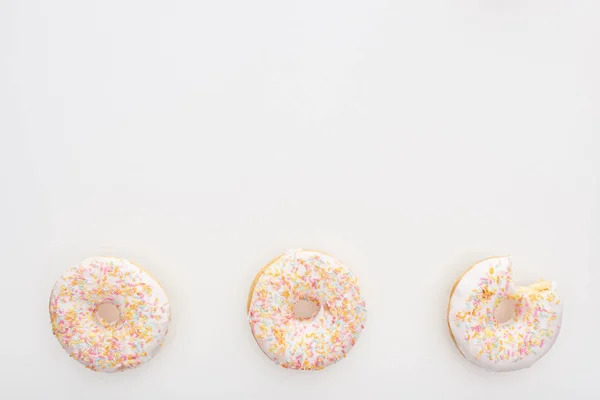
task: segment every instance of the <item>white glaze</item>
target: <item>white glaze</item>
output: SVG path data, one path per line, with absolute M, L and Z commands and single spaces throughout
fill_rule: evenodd
M 357 279 L 350 270 L 333 257 L 320 252 L 299 249 L 288 251 L 265 269 L 256 282 L 249 306 L 248 316 L 252 333 L 264 353 L 276 363 L 286 368 L 315 370 L 324 368 L 346 356 L 358 339 L 366 320 L 365 302 L 360 293 Z M 293 307 L 300 300 L 310 300 L 318 304 L 319 310 L 313 318 L 302 320 L 295 317 Z
M 449 326 L 458 348 L 468 360 L 485 369 L 498 372 L 511 371 L 529 367 L 546 354 L 556 341 L 560 328 L 562 316 L 562 304 L 556 292 L 556 283 L 543 281 L 525 288 L 517 288 L 512 280 L 512 264 L 509 256 L 486 259 L 476 264 L 458 281 L 450 300 L 448 318 Z M 508 321 L 499 325 L 495 318 L 494 312 L 501 300 L 510 299 L 517 301 L 515 315 Z
M 52 291 L 50 301 L 50 310 L 53 332 L 69 355 L 92 370 L 106 372 L 113 372 L 135 367 L 150 360 L 160 348 L 167 332 L 170 316 L 170 307 L 166 294 L 159 284 L 140 267 L 125 260 L 107 257 L 93 257 L 85 260 L 80 264 L 69 269 L 56 283 Z M 108 323 L 97 315 L 98 306 L 105 303 L 114 304 L 120 312 L 119 319 L 116 323 Z

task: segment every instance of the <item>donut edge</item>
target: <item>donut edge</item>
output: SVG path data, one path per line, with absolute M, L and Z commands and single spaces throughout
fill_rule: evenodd
M 282 258 L 284 254 L 280 254 L 280 255 L 276 257 L 273 259 L 263 267 L 262 267 L 256 275 L 251 285 L 248 297 L 247 304 L 247 308 L 246 312 L 248 315 L 251 302 L 254 292 L 256 286 L 260 278 L 268 268 L 276 262 L 281 258 Z
M 450 324 L 450 316 L 451 300 L 458 285 L 468 272 L 472 270 L 476 266 L 481 263 L 493 259 L 505 257 L 506 256 L 494 256 L 479 260 L 476 262 L 463 272 L 463 274 L 457 279 L 452 287 L 448 300 L 447 312 L 446 319 L 449 332 L 452 340 L 454 344 L 464 358 L 468 360 L 463 352 L 458 345 L 456 340 L 452 332 Z
M 254 291 L 259 279 L 269 267 L 275 263 L 280 259 L 285 256 L 286 252 L 284 252 L 273 259 L 267 264 L 263 267 L 259 271 L 256 275 L 251 285 L 250 290 L 248 297 L 247 304 L 247 313 L 249 313 L 249 309 Z M 313 252 L 323 254 L 333 258 L 332 256 L 324 252 L 319 250 L 315 250 L 305 249 L 300 248 L 298 251 Z

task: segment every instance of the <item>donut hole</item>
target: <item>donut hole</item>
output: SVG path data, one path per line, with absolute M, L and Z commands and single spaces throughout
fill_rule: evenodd
M 503 299 L 498 305 L 494 311 L 494 316 L 497 322 L 501 324 L 505 323 L 512 319 L 515 314 L 516 309 L 517 301 L 512 299 Z
M 111 303 L 103 303 L 98 306 L 96 314 L 102 320 L 109 324 L 115 324 L 119 319 L 120 314 L 118 309 L 116 305 Z
M 320 307 L 319 303 L 315 300 L 309 299 L 300 299 L 293 307 L 293 312 L 295 317 L 302 320 L 309 319 L 313 318 L 319 311 Z

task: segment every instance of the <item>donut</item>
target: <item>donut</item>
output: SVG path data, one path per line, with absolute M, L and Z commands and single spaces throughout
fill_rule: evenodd
M 357 277 L 338 260 L 322 252 L 298 249 L 288 251 L 273 260 L 260 271 L 252 284 L 247 305 L 248 319 L 252 334 L 262 351 L 275 363 L 285 368 L 300 370 L 320 370 L 345 357 L 355 344 L 363 330 L 366 319 L 365 301 L 361 295 Z M 308 313 L 297 309 L 302 303 L 314 309 Z
M 162 346 L 170 320 L 170 306 L 166 294 L 157 281 L 140 267 L 126 260 L 107 257 L 94 257 L 87 259 L 66 271 L 53 287 L 50 298 L 49 309 L 53 334 L 71 357 L 93 371 L 116 372 L 136 367 L 152 358 Z
M 543 280 L 526 287 L 517 287 L 512 281 L 512 262 L 509 256 L 489 258 L 479 262 L 468 269 L 452 288 L 448 308 L 447 320 L 451 336 L 456 346 L 465 358 L 476 365 L 490 371 L 497 372 L 512 371 L 530 367 L 548 352 L 555 342 L 560 331 L 562 316 L 562 304 L 556 291 L 556 283 Z

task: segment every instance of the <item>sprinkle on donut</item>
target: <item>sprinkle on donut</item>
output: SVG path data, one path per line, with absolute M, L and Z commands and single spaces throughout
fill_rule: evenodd
M 476 265 L 461 278 L 452 295 L 449 313 L 449 321 L 454 340 L 464 356 L 485 368 L 496 370 L 513 370 L 529 366 L 547 352 L 556 339 L 560 326 L 562 306 L 551 282 L 542 281 L 529 287 L 517 289 L 512 280 L 512 271 L 509 257 L 500 257 L 486 260 Z M 496 320 L 495 311 L 504 300 L 511 300 L 515 303 L 513 316 L 506 322 L 500 323 Z
M 70 356 L 90 369 L 95 371 L 114 372 L 136 367 L 142 363 L 148 361 L 161 346 L 167 331 L 170 315 L 170 307 L 165 292 L 155 280 L 141 268 L 127 261 L 114 258 L 90 258 L 69 270 L 57 282 L 52 292 L 49 306 L 53 333 Z M 119 317 L 117 322 L 108 322 L 98 315 L 98 308 L 103 304 L 112 304 L 118 309 Z
M 364 326 L 366 315 L 365 303 L 360 293 L 357 278 L 337 260 L 321 252 L 300 250 L 287 252 L 266 267 L 258 276 L 251 294 L 248 310 L 248 316 L 252 332 L 261 349 L 274 361 L 283 367 L 292 369 L 313 370 L 322 369 L 344 357 L 355 344 Z M 299 300 L 309 300 L 316 304 L 319 310 L 311 319 L 300 319 L 294 314 L 293 307 Z

